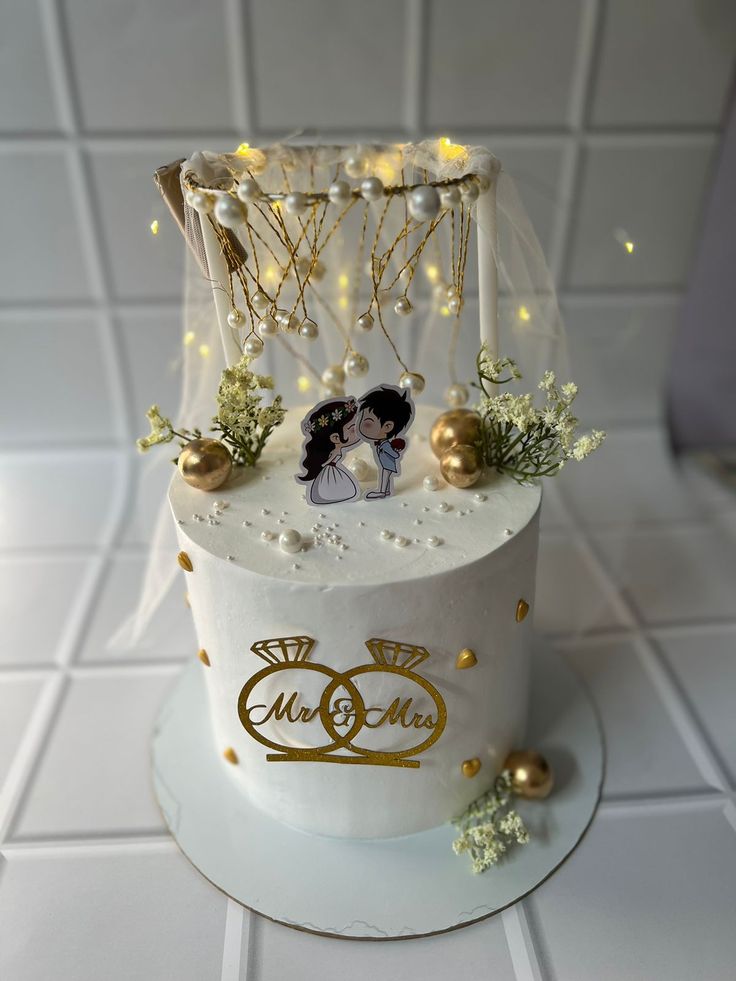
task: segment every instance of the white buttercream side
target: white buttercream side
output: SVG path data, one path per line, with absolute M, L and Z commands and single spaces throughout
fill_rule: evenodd
M 217 750 L 233 747 L 240 762 L 234 766 L 216 757 L 258 806 L 279 820 L 314 833 L 352 837 L 384 837 L 408 834 L 445 823 L 490 786 L 508 751 L 521 743 L 525 728 L 532 615 L 517 623 L 516 604 L 523 598 L 533 609 L 540 491 L 498 478 L 470 491 L 423 492 L 420 477 L 437 469 L 425 442 L 414 441 L 394 501 L 331 506 L 326 522 L 349 534 L 349 548 L 341 553 L 338 545 L 312 546 L 295 556 L 282 554 L 275 542 L 262 542 L 259 529 L 238 558 L 233 542 L 243 542 L 264 506 L 271 521 L 287 510 L 290 527 L 302 528 L 318 516 L 302 501 L 303 490 L 293 481 L 281 487 L 273 470 L 290 464 L 266 461 L 260 478 L 212 495 L 197 494 L 175 475 L 170 493 L 181 549 L 188 553 L 194 570 L 185 575 L 200 646 L 207 651 L 211 666 L 202 666 L 209 694 Z M 352 763 L 266 759 L 285 754 L 264 745 L 243 728 L 237 702 L 246 683 L 268 664 L 250 650 L 259 640 L 307 636 L 316 642 L 308 661 L 342 673 L 375 663 L 365 644 L 373 637 L 426 648 L 430 656 L 412 670 L 437 690 L 446 710 L 446 726 L 435 743 L 410 759 L 419 766 L 377 765 L 356 760 L 366 748 L 393 756 L 425 739 L 438 715 L 436 704 L 413 678 L 373 668 L 351 677 L 370 720 L 383 725 L 363 725 L 352 741 L 361 749 L 334 752 L 355 758 Z M 251 719 L 259 724 L 282 691 L 282 705 L 296 692 L 291 714 L 317 708 L 330 678 L 323 672 L 295 666 L 264 679 L 250 695 Z M 324 746 L 330 742 L 317 712 L 307 723 L 283 715 L 257 729 L 281 747 Z M 379 528 L 400 523 L 423 530 L 420 540 L 400 549 L 379 537 Z M 351 693 L 338 679 L 329 695 L 329 709 L 351 708 Z M 216 497 L 228 501 L 216 524 L 191 519 L 193 505 L 205 517 Z M 465 647 L 477 655 L 476 666 L 458 671 L 455 657 Z M 396 698 L 413 700 L 402 718 L 385 714 Z M 476 758 L 482 762 L 477 777 L 463 776 L 461 762 Z M 432 549 L 423 540 L 440 526 L 443 545 Z M 451 511 L 437 512 L 439 500 L 447 500 Z

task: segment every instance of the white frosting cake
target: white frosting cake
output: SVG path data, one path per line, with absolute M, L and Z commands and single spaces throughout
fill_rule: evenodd
M 304 486 L 294 480 L 301 445 L 300 410 L 292 410 L 271 438 L 259 464 L 210 494 L 194 489 L 176 473 L 169 492 L 184 565 L 209 698 L 215 742 L 230 775 L 260 808 L 279 820 L 311 832 L 337 836 L 384 837 L 414 833 L 447 822 L 491 786 L 508 752 L 523 743 L 526 712 L 533 601 L 541 489 L 521 486 L 508 478 L 490 475 L 470 490 L 425 488 L 422 478 L 439 470 L 425 436 L 439 410 L 421 408 L 417 415 L 394 498 L 313 508 L 305 502 Z M 302 550 L 293 555 L 280 548 L 279 534 L 293 528 L 303 536 Z

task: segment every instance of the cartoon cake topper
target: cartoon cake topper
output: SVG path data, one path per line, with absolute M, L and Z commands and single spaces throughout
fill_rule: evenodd
M 357 433 L 356 418 L 359 406 L 354 398 L 334 397 L 317 404 L 302 421 L 302 429 L 305 435 L 300 462 L 303 472 L 296 479 L 308 484 L 307 503 L 317 506 L 354 500 L 360 495 L 360 489 L 352 474 L 341 465 L 346 452 L 360 443 L 360 437 Z
M 400 471 L 399 461 L 408 444 L 405 434 L 414 419 L 414 404 L 407 390 L 392 385 L 379 385 L 360 398 L 357 430 L 360 437 L 371 444 L 379 473 L 379 482 L 376 489 L 365 494 L 368 500 L 389 497 L 393 492 L 393 479 Z
M 296 476 L 296 480 L 307 484 L 306 502 L 316 506 L 353 501 L 360 497 L 360 486 L 343 463 L 346 454 L 363 442 L 371 445 L 378 470 L 378 485 L 364 496 L 367 501 L 392 496 L 394 477 L 400 473 L 400 459 L 408 444 L 407 431 L 414 419 L 414 404 L 407 390 L 383 383 L 370 390 L 357 400 L 351 397 L 333 397 L 317 404 L 302 421 L 302 430 L 305 436 L 300 461 L 302 472 Z

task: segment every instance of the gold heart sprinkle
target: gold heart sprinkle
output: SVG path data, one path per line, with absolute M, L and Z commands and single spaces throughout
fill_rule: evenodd
M 515 617 L 517 622 L 522 622 L 526 617 L 529 611 L 530 607 L 528 603 L 523 598 L 518 600 Z
M 186 552 L 182 551 L 178 553 L 177 560 L 181 568 L 188 572 L 193 572 L 193 566 L 190 558 Z
M 473 650 L 469 648 L 465 648 L 458 653 L 455 665 L 456 669 L 464 669 L 471 668 L 477 664 L 477 658 Z
M 471 779 L 477 775 L 481 767 L 481 762 L 479 758 L 471 758 L 473 759 L 465 760 L 461 765 L 461 769 L 464 776 Z
M 198 652 L 198 656 L 200 660 L 204 665 L 209 667 L 211 662 L 205 649 L 200 649 Z
M 239 761 L 237 755 L 235 751 L 232 747 L 228 747 L 223 751 L 223 756 L 230 764 L 237 765 Z

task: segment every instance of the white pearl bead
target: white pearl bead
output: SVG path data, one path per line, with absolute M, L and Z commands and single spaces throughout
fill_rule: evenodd
M 273 316 L 267 315 L 259 321 L 256 328 L 259 335 L 263 338 L 275 336 L 278 332 L 278 325 Z
M 307 196 L 303 193 L 295 190 L 287 195 L 285 201 L 285 207 L 288 214 L 297 215 L 303 214 L 307 210 L 308 204 Z
M 427 545 L 433 548 L 437 547 L 441 545 L 441 539 L 436 536 L 430 536 L 427 540 Z
M 446 513 L 450 511 L 451 507 L 447 501 L 441 501 L 438 506 L 437 510 L 442 513 Z
M 192 206 L 199 214 L 205 214 L 212 211 L 214 204 L 214 200 L 212 196 L 202 191 L 195 191 L 192 196 Z
M 462 298 L 459 296 L 452 296 L 448 301 L 447 305 L 449 310 L 453 315 L 457 315 L 461 311 L 462 307 Z
M 299 335 L 303 338 L 310 341 L 315 340 L 319 334 L 319 329 L 317 324 L 312 320 L 306 317 L 299 328 Z
M 446 297 L 448 301 L 455 297 L 459 295 L 457 290 L 454 285 L 447 286 L 445 291 Z
M 407 296 L 399 296 L 394 305 L 394 310 L 397 315 L 403 316 L 407 316 L 411 313 L 413 308 L 411 303 Z
M 479 188 L 477 182 L 471 179 L 462 185 L 461 192 L 464 201 L 467 206 L 475 202 L 479 196 Z
M 450 209 L 460 203 L 461 199 L 461 193 L 459 187 L 456 185 L 451 185 L 440 190 L 440 203 L 443 208 Z
M 359 317 L 356 322 L 356 327 L 363 332 L 367 332 L 373 329 L 374 323 L 374 319 L 370 312 L 366 312 Z
M 365 156 L 356 153 L 347 158 L 344 165 L 345 172 L 352 178 L 356 178 L 363 177 L 367 169 L 368 162 Z
M 351 377 L 361 377 L 367 374 L 369 370 L 369 361 L 361 354 L 353 351 L 345 360 L 344 365 L 346 373 Z
M 384 540 L 388 541 L 394 538 L 394 534 L 391 530 L 387 529 L 383 529 L 380 533 L 380 537 Z
M 345 180 L 336 180 L 330 186 L 328 190 L 328 197 L 331 203 L 344 206 L 348 204 L 352 197 L 352 191 L 350 186 Z
M 230 327 L 234 329 L 240 327 L 244 321 L 244 316 L 242 311 L 236 308 L 232 308 L 227 315 L 227 321 Z
M 312 262 L 310 258 L 302 256 L 296 259 L 294 266 L 295 271 L 302 280 L 309 274 Z
M 360 481 L 367 480 L 371 474 L 371 469 L 368 463 L 364 460 L 360 458 L 354 458 L 348 463 L 348 467 L 359 482 Z
M 423 478 L 423 487 L 426 491 L 431 492 L 438 490 L 439 486 L 439 479 L 434 475 L 428 475 Z
M 264 345 L 260 337 L 252 335 L 245 340 L 244 349 L 244 353 L 249 357 L 254 359 L 259 357 L 263 353 Z
M 345 395 L 345 388 L 341 385 L 335 384 L 327 385 L 323 383 L 322 391 L 325 398 L 337 398 Z
M 328 387 L 332 386 L 341 387 L 345 381 L 345 371 L 342 366 L 337 364 L 327 367 L 323 372 L 321 378 L 323 384 Z
M 266 530 L 261 533 L 261 538 L 265 541 L 271 541 L 275 537 L 273 532 Z
M 251 303 L 253 307 L 258 313 L 262 313 L 266 311 L 270 305 L 269 297 L 261 290 L 257 290 L 251 297 Z
M 394 546 L 401 548 L 405 547 L 409 544 L 409 540 L 406 537 L 399 535 L 394 540 Z
M 302 544 L 302 536 L 296 529 L 285 529 L 279 536 L 279 545 L 282 551 L 291 554 L 298 552 L 301 548 Z
M 287 313 L 280 319 L 279 323 L 281 330 L 286 333 L 297 333 L 300 327 L 300 322 L 297 316 L 292 313 Z
M 194 201 L 195 193 L 192 189 L 187 189 L 185 196 L 185 201 L 188 206 L 194 208 Z
M 282 308 L 277 308 L 274 312 L 274 316 L 276 321 L 280 326 L 284 319 L 288 319 L 289 313 L 288 311 Z
M 362 182 L 360 188 L 362 197 L 368 201 L 375 201 L 381 198 L 384 193 L 384 186 L 382 181 L 376 176 L 366 177 Z
M 408 206 L 410 214 L 416 221 L 421 222 L 431 220 L 437 217 L 440 209 L 440 199 L 439 194 L 436 188 L 430 185 L 421 185 L 410 192 L 408 200 Z
M 242 203 L 238 200 L 228 194 L 223 194 L 218 197 L 214 210 L 214 216 L 217 222 L 224 227 L 229 228 L 235 228 L 244 221 L 244 212 Z
M 251 178 L 245 178 L 239 183 L 237 190 L 237 195 L 240 200 L 245 203 L 258 199 L 261 195 L 260 188 L 256 181 Z
M 469 394 L 467 387 L 459 383 L 454 383 L 448 387 L 445 393 L 445 400 L 450 407 L 457 408 L 463 406 L 468 402 Z
M 415 372 L 403 372 L 399 379 L 399 387 L 409 390 L 413 394 L 419 394 L 424 390 L 426 382 L 424 376 Z

